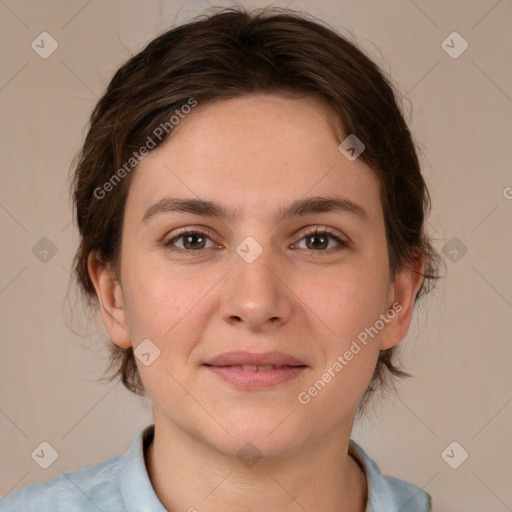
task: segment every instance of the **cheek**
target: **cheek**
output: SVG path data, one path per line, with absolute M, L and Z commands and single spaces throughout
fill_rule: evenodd
M 341 402 L 350 407 L 354 406 L 363 394 L 373 374 L 379 352 L 380 329 L 381 325 L 380 316 L 384 311 L 388 288 L 386 266 L 375 261 L 371 264 L 355 265 L 334 269 L 329 273 L 312 280 L 308 278 L 302 281 L 300 296 L 307 297 L 306 307 L 315 314 L 308 313 L 310 318 L 315 318 L 316 328 L 313 332 L 315 343 L 322 353 L 321 366 L 310 381 L 312 396 L 305 390 L 321 414 L 322 406 L 334 407 Z M 319 398 L 314 398 L 316 392 Z
M 332 268 L 327 272 L 324 270 L 316 276 L 304 273 L 302 278 L 297 283 L 297 294 L 304 302 L 305 306 L 317 316 L 325 331 L 338 341 L 340 348 L 366 328 L 372 326 L 384 311 L 389 286 L 386 267 L 374 262 L 370 265 L 349 265 Z
M 160 338 L 165 331 L 161 332 L 161 329 L 169 329 L 192 308 L 198 296 L 207 285 L 206 280 L 195 280 L 180 272 L 165 269 L 157 265 L 151 266 L 139 264 L 132 267 L 126 286 L 129 298 L 128 313 L 132 319 L 135 329 L 149 329 Z
M 300 404 L 307 404 L 308 410 L 312 417 L 328 416 L 327 411 L 339 411 L 330 420 L 335 423 L 348 411 L 353 409 L 364 393 L 373 375 L 379 353 L 380 330 L 375 328 L 381 326 L 380 316 L 384 311 L 383 306 L 386 297 L 387 283 L 377 272 L 371 273 L 353 268 L 344 272 L 333 273 L 328 280 L 317 280 L 317 287 L 304 286 L 302 294 L 309 290 L 307 305 L 314 313 L 308 312 L 308 316 L 317 328 L 311 330 L 316 348 L 322 355 L 317 369 L 311 377 L 298 400 Z
M 127 307 L 128 322 L 134 348 L 143 340 L 148 338 L 154 342 L 161 351 L 160 361 L 170 370 L 176 371 L 188 364 L 188 356 L 205 328 L 207 317 L 204 313 L 204 309 L 209 302 L 209 295 L 219 279 L 202 272 L 200 276 L 196 273 L 173 270 L 156 265 L 137 269 L 133 267 L 132 277 L 126 285 L 128 300 Z M 142 367 L 142 374 L 147 370 Z
M 158 402 L 170 393 L 178 400 L 187 400 L 187 394 L 178 382 L 183 384 L 185 388 L 189 387 L 189 376 L 187 372 L 190 354 L 204 329 L 203 315 L 199 315 L 204 298 L 213 285 L 208 279 L 197 279 L 175 272 L 164 271 L 155 267 L 132 273 L 134 277 L 128 287 L 130 299 L 128 311 L 130 331 L 135 352 L 137 355 L 137 346 L 142 340 L 149 339 L 156 345 L 158 355 L 151 364 L 145 365 L 136 357 L 138 370 L 145 387 L 154 401 Z

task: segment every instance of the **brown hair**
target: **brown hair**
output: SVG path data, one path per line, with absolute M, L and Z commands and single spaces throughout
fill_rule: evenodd
M 439 256 L 432 246 L 426 231 L 426 217 L 430 210 L 430 198 L 421 172 L 414 142 L 397 102 L 395 89 L 376 64 L 352 43 L 316 19 L 289 9 L 269 8 L 249 11 L 239 6 L 204 15 L 160 35 L 118 69 L 92 113 L 88 133 L 77 159 L 72 188 L 76 219 L 80 235 L 80 243 L 73 261 L 73 274 L 89 306 L 98 307 L 98 301 L 87 267 L 88 256 L 93 251 L 119 273 L 121 239 L 125 204 L 133 172 L 127 172 L 110 187 L 104 198 L 98 198 L 98 192 L 147 140 L 157 127 L 169 122 L 170 116 L 192 98 L 200 104 L 259 92 L 316 97 L 326 103 L 348 134 L 355 134 L 366 146 L 360 157 L 374 170 L 380 181 L 380 195 L 384 214 L 391 279 L 419 254 L 425 259 L 424 279 L 415 300 L 430 290 L 438 277 Z M 110 367 L 116 370 L 107 380 L 119 377 L 126 388 L 139 395 L 144 395 L 144 388 L 137 369 L 132 348 L 123 349 L 110 342 Z M 397 366 L 394 348 L 381 352 L 371 381 L 357 408 L 360 414 L 374 390 L 396 377 L 410 376 Z M 156 140 L 157 147 L 167 139 Z

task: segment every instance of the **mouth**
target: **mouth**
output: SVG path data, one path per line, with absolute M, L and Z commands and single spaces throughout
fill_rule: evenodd
M 256 353 L 242 352 L 238 351 L 222 354 L 202 365 L 223 380 L 238 388 L 247 389 L 259 389 L 271 387 L 293 380 L 300 376 L 309 366 L 295 357 L 279 352 Z
M 259 365 L 245 364 L 243 365 L 225 365 L 221 366 L 205 365 L 218 368 L 228 368 L 245 371 L 271 371 L 276 369 L 285 368 L 297 368 L 303 365 L 294 366 L 284 365 Z

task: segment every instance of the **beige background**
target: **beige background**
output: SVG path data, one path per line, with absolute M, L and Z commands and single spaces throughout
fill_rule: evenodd
M 340 29 L 347 28 L 357 34 L 357 42 L 391 74 L 412 106 L 411 127 L 423 150 L 423 167 L 433 200 L 430 228 L 437 248 L 445 251 L 447 277 L 416 313 L 411 332 L 402 345 L 406 367 L 417 376 L 400 384 L 400 397 L 384 399 L 352 435 L 378 463 L 382 472 L 413 482 L 434 496 L 434 511 L 469 512 L 512 511 L 512 381 L 510 377 L 512 312 L 512 153 L 511 134 L 512 112 L 512 1 L 368 0 L 320 0 L 288 2 L 291 7 L 308 11 Z M 91 465 L 126 451 L 134 435 L 153 420 L 148 403 L 116 385 L 94 382 L 104 371 L 103 326 L 88 322 L 89 337 L 83 339 L 71 331 L 85 332 L 79 306 L 66 302 L 70 263 L 78 240 L 68 198 L 68 168 L 83 139 L 87 117 L 116 69 L 143 45 L 164 30 L 191 17 L 207 3 L 200 1 L 36 1 L 4 0 L 0 2 L 0 39 L 2 47 L 0 94 L 2 152 L 0 198 L 1 253 L 0 282 L 1 353 L 0 362 L 0 496 L 66 471 Z M 32 460 L 31 453 L 44 440 L 58 451 L 58 459 L 45 471 Z M 470 454 L 458 469 L 452 469 L 440 455 L 455 440 Z M 44 60 L 30 46 L 42 31 L 50 32 L 59 48 Z M 470 44 L 459 58 L 451 58 L 440 45 L 455 30 Z M 31 249 L 45 236 L 57 247 L 57 253 L 43 263 Z M 467 247 L 467 253 L 454 262 L 454 244 Z M 244 2 L 247 6 L 266 3 Z

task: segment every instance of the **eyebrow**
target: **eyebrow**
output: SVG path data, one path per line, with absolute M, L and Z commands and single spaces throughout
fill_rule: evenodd
M 276 213 L 274 220 L 278 222 L 286 218 L 317 213 L 347 213 L 364 222 L 369 222 L 369 216 L 362 206 L 346 198 L 337 196 L 333 197 L 322 197 L 314 196 L 299 199 L 287 206 L 280 208 Z M 239 213 L 239 209 L 227 209 L 218 202 L 200 199 L 164 197 L 146 210 L 141 221 L 146 224 L 157 215 L 170 212 L 189 213 L 203 216 L 234 220 Z

